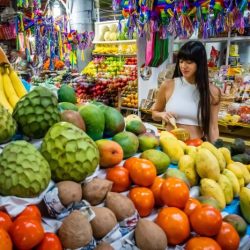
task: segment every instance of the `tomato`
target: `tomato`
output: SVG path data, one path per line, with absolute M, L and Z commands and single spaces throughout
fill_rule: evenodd
M 6 230 L 2 228 L 0 228 L 0 250 L 12 250 L 12 242 L 10 237 Z
M 169 245 L 175 245 L 179 244 L 183 242 L 189 237 L 190 233 L 190 228 L 189 221 L 187 216 L 184 212 L 177 208 L 173 207 L 165 207 L 160 210 L 156 219 L 156 223 L 163 229 L 167 237 Z
M 217 234 L 215 239 L 221 247 L 224 250 L 237 250 L 239 247 L 240 242 L 240 238 L 237 232 L 233 226 L 230 223 L 226 222 L 223 221 L 220 229 L 218 234 Z
M 41 221 L 36 220 L 38 219 L 24 217 L 20 217 L 15 220 L 10 230 L 10 234 L 13 241 L 13 242 L 17 248 L 22 249 L 30 249 L 34 247 L 41 242 L 44 236 L 44 230 L 42 226 Z
M 190 218 L 190 222 L 193 229 L 196 233 L 202 236 L 206 236 L 208 237 L 215 236 L 219 231 L 222 224 L 222 218 L 221 214 L 219 210 L 213 207 L 206 204 L 205 204 L 200 207 L 198 207 L 191 213 Z
M 131 181 L 129 176 L 129 172 L 126 168 L 118 166 L 116 166 L 107 170 L 106 179 L 107 179 L 113 182 L 112 189 L 113 192 L 122 192 L 128 190 L 131 184 Z
M 0 211 L 0 228 L 2 228 L 6 230 L 8 232 L 12 224 L 13 223 L 11 218 L 6 212 Z
M 155 177 L 156 179 L 157 173 L 156 168 L 152 162 L 146 159 L 142 159 L 138 158 L 139 159 L 135 160 L 131 167 L 129 167 L 129 173 L 132 180 L 135 184 L 145 187 L 151 186 L 153 184 Z
M 166 180 L 160 177 L 156 177 L 153 184 L 150 188 L 153 193 L 155 202 L 156 207 L 157 206 L 163 206 L 164 204 L 162 200 L 161 199 L 160 195 L 161 187 L 163 183 Z
M 202 206 L 200 202 L 197 199 L 190 197 L 187 202 L 185 206 L 184 211 L 189 217 L 190 215 L 197 207 L 201 207 Z
M 184 142 L 189 146 L 193 146 L 197 147 L 201 145 L 203 142 L 201 139 L 197 138 L 195 139 L 190 139 Z
M 186 243 L 185 250 L 221 250 L 221 248 L 219 244 L 214 240 L 212 238 L 204 237 L 196 237 L 192 238 Z
M 24 217 L 38 219 L 40 222 L 41 220 L 41 215 L 40 211 L 36 205 L 28 205 L 17 217 L 17 218 Z
M 53 233 L 45 233 L 44 237 L 41 243 L 37 246 L 36 250 L 63 250 L 62 245 L 57 235 Z
M 141 217 L 145 217 L 149 215 L 152 211 L 155 203 L 154 198 L 153 192 L 149 189 L 144 187 L 134 187 L 136 188 L 132 188 L 129 193 L 129 197 L 133 202 L 138 212 Z
M 189 189 L 185 182 L 177 178 L 173 177 L 168 177 L 164 182 L 162 185 L 161 189 L 160 196 L 165 205 L 172 207 L 176 207 L 182 209 L 184 208 L 189 198 Z

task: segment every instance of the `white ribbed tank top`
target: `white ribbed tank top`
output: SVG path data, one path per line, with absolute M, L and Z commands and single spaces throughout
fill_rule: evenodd
M 198 126 L 198 122 L 197 117 L 199 98 L 199 94 L 198 89 L 197 89 L 195 84 L 191 84 L 185 80 L 186 79 L 182 77 L 180 78 L 175 78 L 174 81 L 174 88 L 173 92 L 171 96 L 166 104 L 166 111 L 175 113 L 177 117 L 176 122 L 176 123 L 180 124 L 189 125 L 194 125 Z

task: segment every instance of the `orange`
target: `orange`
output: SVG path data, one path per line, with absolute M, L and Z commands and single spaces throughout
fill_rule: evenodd
M 152 211 L 155 203 L 154 198 L 153 192 L 148 188 L 142 187 L 134 187 L 136 188 L 132 188 L 129 193 L 129 197 L 133 202 L 138 212 L 141 217 L 145 217 L 149 215 Z
M 221 248 L 219 244 L 214 240 L 212 238 L 204 237 L 195 237 L 191 239 L 186 243 L 185 250 L 221 250 Z
M 161 198 L 165 205 L 172 207 L 176 207 L 182 209 L 184 208 L 189 198 L 189 189 L 185 182 L 177 178 L 172 177 L 168 177 L 164 182 L 162 185 L 161 190 L 161 195 L 160 193 Z
M 173 207 L 166 207 L 162 208 L 158 215 L 156 219 L 156 223 L 163 229 L 167 237 L 169 245 L 176 245 L 184 242 L 189 237 L 190 233 L 190 227 L 188 218 L 186 214 L 181 210 L 177 208 Z
M 215 238 L 216 240 L 223 250 L 237 250 L 239 247 L 240 242 L 240 238 L 237 232 L 234 227 L 230 224 L 226 222 L 223 221 L 220 229 L 218 234 L 217 234 Z
M 208 237 L 215 236 L 219 231 L 221 227 L 222 223 L 222 218 L 221 214 L 219 210 L 213 207 L 206 204 L 205 204 L 200 207 L 198 207 L 191 213 L 190 218 L 190 222 L 193 230 L 198 234 L 202 236 L 206 236 Z

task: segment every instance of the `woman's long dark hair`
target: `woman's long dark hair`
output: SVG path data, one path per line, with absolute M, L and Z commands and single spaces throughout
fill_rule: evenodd
M 195 81 L 197 85 L 197 88 L 199 92 L 200 99 L 199 101 L 197 117 L 199 126 L 201 126 L 205 137 L 208 137 L 209 133 L 210 115 L 210 92 L 208 75 L 207 58 L 206 51 L 204 46 L 201 42 L 197 41 L 189 41 L 183 45 L 178 53 L 176 66 L 174 73 L 173 78 L 182 76 L 179 65 L 180 60 L 190 60 L 196 63 L 197 69 L 195 77 Z

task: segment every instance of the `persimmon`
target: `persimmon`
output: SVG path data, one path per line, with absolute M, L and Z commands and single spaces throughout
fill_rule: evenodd
M 172 207 L 176 207 L 182 209 L 184 208 L 189 198 L 189 189 L 185 182 L 177 178 L 173 177 L 168 177 L 164 182 L 162 185 L 160 195 L 162 201 L 163 201 L 165 205 Z
M 12 242 L 10 237 L 6 230 L 2 228 L 0 228 L 0 250 L 12 250 Z
M 166 179 L 164 179 L 160 177 L 156 177 L 151 187 L 150 188 L 150 189 L 153 193 L 156 207 L 157 206 L 163 206 L 164 204 L 162 200 L 161 199 L 160 194 L 162 185 L 165 180 Z
M 201 145 L 203 142 L 200 138 L 196 138 L 194 139 L 190 139 L 184 142 L 189 146 L 193 146 L 197 147 Z
M 149 215 L 152 211 L 155 203 L 154 198 L 153 192 L 148 188 L 144 187 L 134 187 L 136 188 L 132 188 L 129 193 L 129 197 L 133 202 L 138 212 L 141 217 L 145 217 Z
M 193 211 L 198 207 L 201 207 L 202 205 L 197 199 L 190 197 L 187 202 L 183 211 L 189 216 L 190 216 Z
M 224 250 L 237 250 L 239 247 L 240 242 L 240 238 L 237 232 L 233 226 L 230 223 L 226 222 L 223 221 L 220 229 L 218 234 L 216 235 L 215 239 L 221 247 Z
M 202 236 L 206 236 L 208 237 L 215 236 L 219 231 L 221 227 L 222 223 L 222 218 L 221 214 L 219 210 L 209 205 L 205 204 L 202 205 L 202 206 L 195 209 L 191 214 L 189 218 L 190 218 L 190 222 L 193 230 L 198 234 Z
M 139 159 L 135 160 L 129 168 L 129 174 L 131 178 L 132 182 L 140 186 L 147 187 L 152 185 L 157 175 L 157 171 L 156 168 L 152 162 L 146 159 L 137 158 Z
M 212 238 L 206 237 L 195 237 L 193 238 L 192 238 L 186 243 L 185 250 L 208 250 L 206 249 L 213 250 L 221 250 L 221 248 L 219 244 L 214 240 Z
M 126 168 L 118 166 L 116 166 L 107 170 L 106 179 L 107 179 L 113 182 L 112 189 L 113 192 L 122 192 L 128 190 L 131 184 L 131 181 L 129 176 L 129 172 Z
M 12 224 L 13 223 L 11 218 L 6 212 L 0 211 L 0 228 L 2 228 L 6 230 L 8 232 Z
M 63 249 L 62 246 L 61 242 L 57 235 L 53 233 L 45 233 L 45 234 L 43 239 L 36 248 L 36 250 L 61 250 Z
M 156 223 L 163 229 L 167 237 L 169 245 L 176 245 L 184 242 L 189 237 L 190 233 L 190 226 L 189 221 L 187 216 L 183 211 L 178 208 L 172 207 L 165 207 L 160 210 L 156 219 Z
M 16 218 L 16 219 L 22 217 L 32 218 L 37 219 L 40 221 L 41 221 L 41 213 L 37 206 L 35 205 L 28 205 Z
M 125 167 L 129 172 L 130 169 L 133 165 L 139 158 L 133 157 L 129 157 L 131 158 L 126 159 L 123 165 L 123 167 Z

